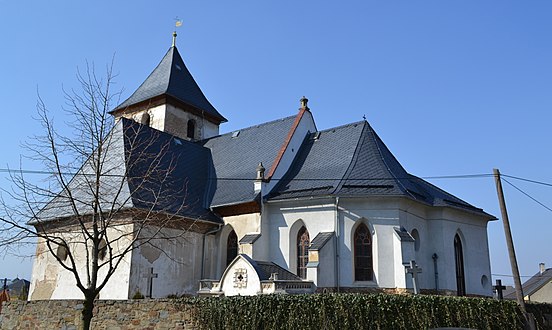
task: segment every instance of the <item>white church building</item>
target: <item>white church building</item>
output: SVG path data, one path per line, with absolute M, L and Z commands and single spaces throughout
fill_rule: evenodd
M 142 148 L 154 153 L 161 149 L 172 161 L 171 184 L 185 187 L 185 193 L 168 195 L 163 212 L 171 212 L 196 225 L 169 229 L 186 233 L 180 238 L 140 246 L 127 255 L 100 295 L 100 299 L 128 299 L 140 293 L 157 299 L 173 295 L 248 295 L 274 293 L 338 292 L 402 292 L 413 289 L 413 270 L 418 290 L 429 293 L 492 296 L 487 227 L 493 216 L 407 172 L 393 155 L 366 120 L 337 127 L 318 130 L 306 98 L 301 98 L 299 111 L 290 109 L 290 116 L 223 134 L 218 133 L 220 124 L 227 121 L 208 101 L 188 70 L 176 47 L 172 46 L 155 69 L 130 97 L 111 112 L 118 119 L 111 135 L 118 142 L 109 159 L 123 173 L 136 161 L 130 153 Z M 29 298 L 33 300 L 82 298 L 73 278 L 45 248 L 45 241 L 39 240 L 33 268 Z M 122 193 L 129 197 L 121 209 L 121 217 L 130 220 L 108 233 L 131 231 L 140 213 L 124 211 L 146 209 L 153 205 L 143 187 L 137 187 L 127 176 Z M 70 224 L 73 210 L 56 203 L 55 197 L 50 206 L 38 214 L 47 219 L 62 219 Z M 139 177 L 139 167 L 133 166 L 130 172 Z M 71 232 L 59 233 L 70 242 Z M 106 190 L 105 197 L 108 201 L 112 192 Z

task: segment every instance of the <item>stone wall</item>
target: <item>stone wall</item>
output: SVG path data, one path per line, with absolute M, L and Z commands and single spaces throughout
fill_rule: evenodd
M 136 329 L 192 329 L 190 313 L 179 309 L 174 300 L 162 299 L 147 300 L 109 301 L 97 301 L 91 329 L 129 330 Z M 51 301 L 12 301 L 4 303 L 0 317 L 0 329 L 79 329 L 81 324 L 82 301 L 72 300 L 53 300 Z

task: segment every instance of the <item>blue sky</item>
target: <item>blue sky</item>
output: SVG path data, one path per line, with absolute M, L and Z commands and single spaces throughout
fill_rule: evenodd
M 552 109 L 552 2 L 548 1 L 299 1 L 94 1 L 0 1 L 0 98 L 2 106 L 0 167 L 18 167 L 22 142 L 41 130 L 33 119 L 38 90 L 62 127 L 65 117 L 59 109 L 63 102 L 62 87 L 74 87 L 76 69 L 89 61 L 101 70 L 115 54 L 115 70 L 118 74 L 117 86 L 124 89 L 123 98 L 129 95 L 146 78 L 170 46 L 175 16 L 182 19 L 177 44 L 185 62 L 209 100 L 229 120 L 220 130 L 225 132 L 297 113 L 301 96 L 307 96 L 319 130 L 361 120 L 364 115 L 408 172 L 424 177 L 490 173 L 495 166 L 506 174 L 552 183 L 552 156 L 550 152 Z M 552 267 L 552 213 L 505 184 L 505 192 L 521 274 L 534 275 L 540 261 Z M 471 179 L 435 179 L 431 182 L 494 215 L 500 216 L 493 178 Z M 502 223 L 496 221 L 489 224 L 489 241 L 493 274 L 510 274 Z M 0 277 L 30 277 L 31 261 L 0 256 Z M 511 180 L 517 186 L 546 205 L 552 208 L 552 188 Z M 7 187 L 6 175 L 0 172 L 0 186 Z M 499 276 L 505 283 L 513 283 L 510 277 Z M 25 161 L 27 169 L 36 166 Z

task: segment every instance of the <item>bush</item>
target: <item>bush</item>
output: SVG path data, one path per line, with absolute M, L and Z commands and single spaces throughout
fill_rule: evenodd
M 497 301 L 492 299 L 419 295 L 365 294 L 315 294 L 311 295 L 268 295 L 249 297 L 235 297 L 180 299 L 178 302 L 192 308 L 196 326 L 202 329 L 427 329 L 441 327 L 461 327 L 477 329 L 519 329 L 523 327 L 522 316 L 515 302 L 511 301 Z

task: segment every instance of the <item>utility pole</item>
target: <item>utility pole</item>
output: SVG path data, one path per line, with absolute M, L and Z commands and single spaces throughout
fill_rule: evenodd
M 506 206 L 504 198 L 499 169 L 493 169 L 496 186 L 502 217 L 504 229 L 506 240 L 509 256 L 515 287 L 517 301 L 522 311 L 527 318 L 526 313 L 523 291 L 520 278 L 514 247 Z

